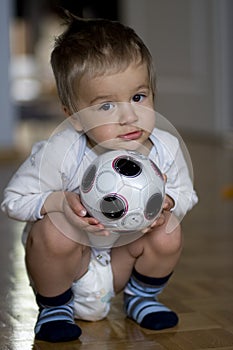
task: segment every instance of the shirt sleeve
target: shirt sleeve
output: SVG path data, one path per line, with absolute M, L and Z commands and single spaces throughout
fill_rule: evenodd
M 2 210 L 11 218 L 22 221 L 35 221 L 42 218 L 41 210 L 47 197 L 54 191 L 74 190 L 71 187 L 71 181 L 74 187 L 74 176 L 77 171 L 77 152 L 79 140 L 76 132 L 69 129 L 55 133 L 49 140 L 37 143 L 33 146 L 31 154 L 19 168 L 15 173 L 4 191 L 4 199 L 1 205 Z
M 191 160 L 188 152 L 184 144 L 181 146 L 180 141 L 174 136 L 164 131 L 157 130 L 155 134 L 154 142 L 157 153 L 158 165 L 160 169 L 167 177 L 165 188 L 166 194 L 170 196 L 174 201 L 175 204 L 172 210 L 180 222 L 187 212 L 198 202 L 198 198 L 193 186 L 193 177 Z
M 39 172 L 40 174 L 40 165 L 43 152 L 46 144 L 45 141 L 41 141 L 33 146 L 31 154 L 19 168 L 14 175 L 7 186 L 4 191 L 4 199 L 1 205 L 2 210 L 10 217 L 18 220 L 25 221 L 33 221 L 38 219 L 42 217 L 40 213 L 42 207 L 44 202 L 47 197 L 51 192 L 50 190 L 44 191 L 41 190 Z

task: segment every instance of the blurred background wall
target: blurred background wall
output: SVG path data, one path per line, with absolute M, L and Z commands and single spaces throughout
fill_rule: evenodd
M 156 110 L 165 116 L 177 129 L 190 134 L 206 136 L 213 135 L 220 138 L 227 137 L 232 143 L 233 125 L 233 104 L 232 100 L 233 74 L 232 64 L 233 60 L 233 23 L 232 18 L 233 0 L 133 0 L 98 1 L 90 0 L 43 0 L 39 1 L 21 0 L 0 0 L 0 43 L 1 47 L 0 84 L 1 121 L 0 136 L 0 149 L 19 148 L 26 149 L 37 138 L 45 137 L 45 131 L 50 132 L 56 121 L 62 118 L 49 62 L 49 57 L 53 44 L 54 36 L 63 31 L 55 11 L 59 5 L 77 14 L 81 11 L 88 17 L 102 17 L 119 20 L 133 27 L 149 47 L 153 56 L 157 72 L 157 91 Z
M 12 146 L 14 142 L 13 134 L 14 124 L 15 118 L 12 106 L 12 102 L 10 94 L 9 65 L 10 56 L 9 41 L 9 33 L 11 13 L 11 3 L 7 0 L 2 0 L 0 6 L 0 70 L 0 113 L 1 117 L 0 138 L 0 148 L 3 147 L 7 148 Z
M 169 119 L 176 127 L 201 133 L 222 133 L 233 129 L 232 87 L 233 77 L 232 61 L 233 55 L 233 27 L 232 23 L 233 5 L 232 0 L 148 0 L 143 2 L 139 0 L 125 0 L 123 10 L 124 21 L 128 23 L 138 31 L 151 49 L 157 69 L 158 83 L 158 92 L 157 109 Z

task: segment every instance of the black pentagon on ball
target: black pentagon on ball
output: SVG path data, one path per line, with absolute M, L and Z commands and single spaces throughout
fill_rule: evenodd
M 161 193 L 154 193 L 149 199 L 146 205 L 145 212 L 144 210 L 145 217 L 149 220 L 155 219 L 156 217 L 159 213 L 160 212 L 163 201 L 163 197 L 162 197 Z
M 104 196 L 101 200 L 100 205 L 100 209 L 103 215 L 109 219 L 115 220 L 121 218 L 126 213 L 127 209 L 127 205 L 121 197 L 116 194 L 110 194 L 106 196 Z
M 142 169 L 141 164 L 134 159 L 134 158 L 127 156 L 117 157 L 113 162 L 113 168 L 121 175 L 128 177 L 135 177 L 139 175 L 141 173 Z
M 95 165 L 90 165 L 86 170 L 82 179 L 81 186 L 81 188 L 83 192 L 87 192 L 91 189 L 94 182 L 95 177 L 97 169 Z

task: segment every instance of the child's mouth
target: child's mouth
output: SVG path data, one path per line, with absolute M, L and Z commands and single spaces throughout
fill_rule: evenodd
M 135 140 L 139 139 L 142 135 L 142 131 L 141 130 L 137 130 L 139 131 L 136 131 L 125 134 L 118 136 L 122 139 L 127 140 L 132 141 L 130 140 Z

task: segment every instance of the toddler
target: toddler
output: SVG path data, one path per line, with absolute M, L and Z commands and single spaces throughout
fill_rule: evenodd
M 117 22 L 103 19 L 83 19 L 66 13 L 66 29 L 56 40 L 51 56 L 51 62 L 61 103 L 66 119 L 47 141 L 42 141 L 34 145 L 30 156 L 19 168 L 10 181 L 4 193 L 2 209 L 9 217 L 26 222 L 24 237 L 27 269 L 39 309 L 38 319 L 35 326 L 35 339 L 53 342 L 69 341 L 79 338 L 82 332 L 75 319 L 94 321 L 102 319 L 108 314 L 112 297 L 123 290 L 125 314 L 143 328 L 158 330 L 175 326 L 178 322 L 177 314 L 158 301 L 158 295 L 166 286 L 180 257 L 182 249 L 182 234 L 180 224 L 180 218 L 197 203 L 197 197 L 177 138 L 168 133 L 157 128 L 154 109 L 155 89 L 155 74 L 150 52 L 134 30 Z M 126 149 L 140 152 L 153 160 L 158 166 L 166 178 L 166 194 L 161 215 L 150 227 L 121 243 L 121 237 L 116 243 L 99 245 L 93 242 L 107 242 L 112 235 L 98 220 L 88 215 L 79 198 L 79 188 L 84 171 L 93 159 L 102 153 L 113 149 Z M 174 224 L 168 235 L 167 229 L 169 222 Z M 90 235 L 95 238 L 90 244 Z

